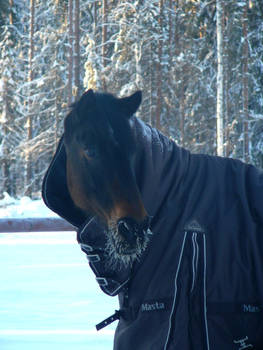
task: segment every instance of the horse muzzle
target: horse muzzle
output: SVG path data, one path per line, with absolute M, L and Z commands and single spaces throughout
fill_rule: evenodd
M 124 243 L 122 251 L 123 254 L 128 254 L 135 253 L 141 245 L 143 245 L 146 240 L 148 235 L 152 234 L 150 228 L 151 218 L 147 215 L 144 220 L 140 223 L 136 222 L 133 218 L 127 217 L 119 219 L 117 223 L 117 232 L 121 239 Z

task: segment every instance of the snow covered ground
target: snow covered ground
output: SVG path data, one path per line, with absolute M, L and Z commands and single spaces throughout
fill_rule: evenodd
M 77 245 L 74 232 L 39 232 L 35 233 L 0 233 L 0 350 L 67 350 L 111 350 L 116 323 L 99 332 L 95 330 L 95 325 L 113 313 L 118 307 L 116 298 L 109 297 L 101 292 L 89 267 L 85 256 Z M 7 194 L 4 199 L 0 201 L 0 218 L 7 217 L 42 217 L 55 216 L 44 205 L 41 200 L 33 201 L 26 197 L 19 200 L 12 199 Z
M 28 197 L 23 197 L 19 200 L 11 197 L 6 193 L 4 193 L 4 198 L 0 202 L 0 218 L 9 217 L 15 217 L 19 218 L 24 217 L 56 217 L 56 214 L 50 210 L 46 207 L 42 200 L 32 200 Z

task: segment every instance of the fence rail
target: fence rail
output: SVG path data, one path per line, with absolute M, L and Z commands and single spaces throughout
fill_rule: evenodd
M 74 231 L 77 229 L 66 221 L 62 219 L 58 218 L 2 218 L 0 221 L 0 233 L 7 232 L 35 232 L 66 231 Z

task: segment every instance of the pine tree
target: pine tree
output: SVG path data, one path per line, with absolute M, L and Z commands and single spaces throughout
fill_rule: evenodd
M 96 0 L 48 0 L 44 2 L 37 0 L 11 0 L 1 3 L 0 21 L 1 25 L 0 38 L 0 156 L 1 163 L 0 178 L 0 194 L 7 189 L 11 194 L 23 195 L 28 187 L 33 196 L 39 193 L 42 177 L 49 163 L 63 130 L 63 121 L 69 105 L 87 88 L 109 91 L 121 96 L 127 95 L 138 89 L 143 90 L 143 102 L 138 114 L 145 122 L 150 122 L 175 139 L 180 144 L 194 152 L 214 154 L 222 154 L 222 147 L 227 156 L 248 160 L 259 166 L 263 166 L 263 120 L 262 116 L 263 56 L 262 28 L 263 18 L 262 4 L 260 0 L 223 1 L 151 0 L 133 0 L 129 1 L 115 0 L 100 1 Z M 221 26 L 221 41 L 217 46 L 217 24 Z M 223 15 L 220 21 L 220 11 L 216 9 L 222 4 Z M 33 3 L 35 10 L 34 16 L 30 16 L 30 4 L 33 11 Z M 221 87 L 217 94 L 217 77 Z M 220 132 L 223 119 L 224 133 Z M 217 133 L 217 115 L 220 121 Z M 30 31 L 30 18 L 34 24 Z M 221 137 L 217 146 L 217 134 Z M 220 103 L 217 110 L 217 95 Z M 225 68 L 220 73 L 219 67 Z
M 250 161 L 249 138 L 249 121 L 248 98 L 248 1 L 244 0 L 243 6 L 242 27 L 243 40 L 243 44 L 242 53 L 243 51 L 242 60 L 242 89 L 243 109 L 243 125 L 244 143 L 243 158 L 247 163 Z
M 21 131 L 19 117 L 19 110 L 16 101 L 21 98 L 15 94 L 20 79 L 25 77 L 19 72 L 19 64 L 20 60 L 19 56 L 20 52 L 20 44 L 23 39 L 21 28 L 17 22 L 17 14 L 21 10 L 17 4 L 15 4 L 10 0 L 8 7 L 6 2 L 5 12 L 6 16 L 1 20 L 2 24 L 0 36 L 0 162 L 1 166 L 0 171 L 0 197 L 5 190 L 11 195 L 15 195 L 17 181 L 16 174 L 12 172 L 12 166 L 14 166 L 16 159 L 14 154 L 14 150 L 19 141 Z

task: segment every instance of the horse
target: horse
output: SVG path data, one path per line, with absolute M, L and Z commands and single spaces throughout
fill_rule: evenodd
M 110 94 L 87 91 L 71 108 L 64 122 L 64 133 L 43 181 L 43 198 L 48 207 L 77 227 L 77 240 L 86 256 L 102 291 L 111 296 L 118 295 L 120 309 L 97 326 L 98 330 L 119 319 L 114 338 L 114 349 L 164 350 L 179 349 L 233 349 L 234 344 L 262 350 L 263 338 L 262 302 L 263 246 L 263 171 L 235 159 L 199 154 L 194 154 L 180 146 L 157 130 L 133 115 L 137 110 L 142 98 L 140 90 L 125 98 L 118 98 Z
M 77 208 L 81 210 L 86 217 L 96 216 L 107 229 L 107 246 L 111 256 L 116 260 L 129 264 L 138 258 L 146 248 L 149 240 L 151 219 L 144 206 L 136 180 L 134 169 L 134 162 L 136 154 L 136 139 L 133 132 L 130 119 L 141 103 L 142 93 L 138 91 L 128 97 L 118 98 L 110 94 L 94 92 L 90 89 L 82 95 L 78 102 L 73 103 L 71 110 L 64 120 L 64 140 L 67 159 L 66 170 L 67 184 L 71 198 Z

